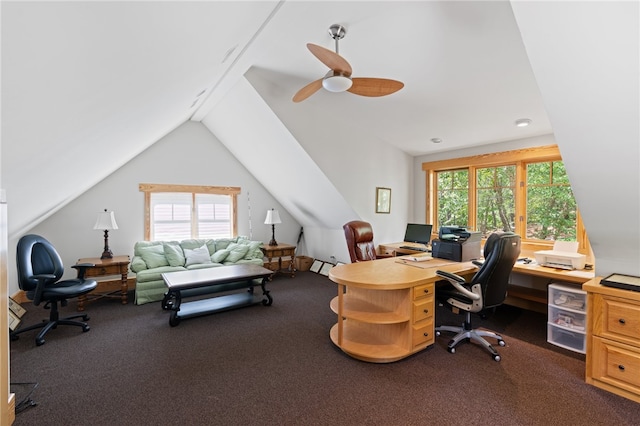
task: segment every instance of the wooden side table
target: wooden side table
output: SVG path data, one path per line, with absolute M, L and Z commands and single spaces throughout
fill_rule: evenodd
M 271 246 L 265 243 L 261 249 L 268 261 L 264 263 L 264 267 L 273 271 L 274 271 L 274 275 L 280 273 L 289 274 L 293 279 L 296 271 L 294 263 L 294 259 L 296 246 L 285 244 L 280 244 L 273 246 Z M 277 261 L 272 260 L 277 257 Z M 281 259 L 285 256 L 285 260 Z
M 80 258 L 76 264 L 87 263 L 95 265 L 86 269 L 85 278 L 98 278 L 119 275 L 120 287 L 120 291 L 108 290 L 109 284 L 113 284 L 113 281 L 98 281 L 98 286 L 94 291 L 87 295 L 79 296 L 77 310 L 84 311 L 86 303 L 103 297 L 119 298 L 122 304 L 127 304 L 128 282 L 128 267 L 131 260 L 128 255 L 116 256 L 110 259 L 92 258 Z M 88 296 L 92 297 L 89 300 Z

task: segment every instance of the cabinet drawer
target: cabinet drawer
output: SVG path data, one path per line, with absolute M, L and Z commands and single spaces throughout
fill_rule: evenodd
M 414 289 L 414 294 L 413 299 L 416 300 L 423 299 L 421 298 L 433 297 L 434 293 L 434 286 L 433 282 L 428 284 L 420 285 L 421 286 L 416 286 Z
M 413 319 L 414 323 L 422 321 L 428 318 L 432 318 L 433 314 L 434 306 L 433 297 L 427 297 L 429 298 L 424 298 L 417 302 L 413 302 Z
M 87 269 L 85 276 L 88 277 L 104 276 L 111 275 L 120 275 L 122 274 L 120 265 L 108 265 L 104 266 L 97 266 Z
M 429 345 L 434 343 L 434 334 L 433 320 L 428 321 L 418 326 L 413 326 L 413 335 L 412 340 L 414 348 L 423 345 Z
M 604 337 L 636 345 L 639 345 L 640 327 L 640 303 L 626 299 L 600 295 L 596 295 L 594 299 L 594 310 L 595 316 L 594 323 L 593 334 Z
M 597 337 L 593 337 L 593 349 L 592 378 L 604 382 L 640 395 L 640 349 L 611 341 Z

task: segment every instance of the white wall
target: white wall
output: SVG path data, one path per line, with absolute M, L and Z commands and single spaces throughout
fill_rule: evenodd
M 119 229 L 110 231 L 110 247 L 115 255 L 126 254 L 132 256 L 134 242 L 144 239 L 144 198 L 138 187 L 139 183 L 185 184 L 241 187 L 242 191 L 238 198 L 238 234 L 249 236 L 251 231 L 253 240 L 270 241 L 271 227 L 264 224 L 266 211 L 271 208 L 279 209 L 284 226 L 276 225 L 276 239 L 284 241 L 296 241 L 300 226 L 264 188 L 201 123 L 186 122 L 138 156 L 46 220 L 29 231 L 43 236 L 51 241 L 59 252 L 66 267 L 65 276 L 74 276 L 74 270 L 67 267 L 83 257 L 100 257 L 103 246 L 103 231 L 94 231 L 93 227 L 98 212 L 105 208 L 115 211 Z M 18 291 L 15 268 L 15 249 L 11 253 L 9 295 Z M 17 241 L 11 241 L 9 247 L 16 247 Z M 251 215 L 251 228 L 248 220 Z

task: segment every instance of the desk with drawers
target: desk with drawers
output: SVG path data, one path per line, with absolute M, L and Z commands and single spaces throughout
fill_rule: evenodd
M 436 259 L 418 264 L 409 262 L 403 263 L 401 258 L 392 257 L 371 261 L 340 265 L 330 269 L 329 278 L 338 284 L 338 295 L 330 302 L 331 309 L 337 314 L 338 320 L 329 333 L 333 343 L 350 356 L 367 362 L 386 363 L 397 361 L 423 350 L 434 343 L 435 282 L 440 279 L 435 273 L 438 269 L 462 275 L 474 274 L 477 269 L 471 262 L 459 263 L 441 259 Z
M 600 277 L 584 283 L 582 287 L 587 293 L 587 339 L 586 362 L 586 382 L 600 388 L 640 403 L 640 292 L 607 287 L 600 284 Z

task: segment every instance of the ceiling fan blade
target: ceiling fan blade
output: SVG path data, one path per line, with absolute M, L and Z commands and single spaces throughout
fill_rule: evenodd
M 378 97 L 388 95 L 396 92 L 404 87 L 403 83 L 395 80 L 378 78 L 352 78 L 352 87 L 346 91 L 357 95 L 371 97 Z
M 352 69 L 349 63 L 342 57 L 338 54 L 332 51 L 317 45 L 309 43 L 306 45 L 313 55 L 332 70 L 341 72 L 349 76 L 352 74 Z
M 295 94 L 293 98 L 292 97 L 293 102 L 300 102 L 306 99 L 317 91 L 322 87 L 322 78 L 312 82 L 302 88 Z

